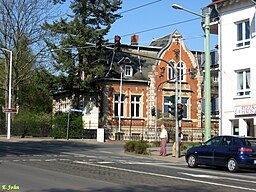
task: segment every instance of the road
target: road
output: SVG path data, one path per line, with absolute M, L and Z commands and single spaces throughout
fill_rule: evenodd
M 67 141 L 48 140 L 46 141 L 40 141 L 8 142 L 0 141 L 0 174 L 1 172 L 0 186 L 7 188 L 16 187 L 13 191 L 32 192 L 81 192 L 86 191 L 105 192 L 128 192 L 132 191 L 139 192 L 160 191 L 158 192 L 181 191 L 215 191 L 235 192 L 242 191 L 256 191 L 256 170 L 244 170 L 234 174 L 230 173 L 223 169 L 204 167 L 193 169 L 188 168 L 184 161 L 170 161 L 168 156 L 162 159 L 145 156 L 128 155 L 123 153 L 123 143 L 91 143 Z

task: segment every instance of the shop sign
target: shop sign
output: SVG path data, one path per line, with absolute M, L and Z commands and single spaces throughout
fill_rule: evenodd
M 251 115 L 256 114 L 256 105 L 246 105 L 244 106 L 236 106 L 235 109 L 235 115 Z

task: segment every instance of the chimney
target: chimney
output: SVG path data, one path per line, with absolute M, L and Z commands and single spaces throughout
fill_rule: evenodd
M 131 36 L 131 45 L 138 45 L 139 39 L 139 35 L 134 34 L 134 35 Z

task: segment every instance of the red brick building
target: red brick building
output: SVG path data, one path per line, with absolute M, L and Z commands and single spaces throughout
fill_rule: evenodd
M 184 108 L 184 117 L 180 125 L 183 129 L 186 140 L 202 140 L 202 134 L 203 119 L 202 110 L 202 90 L 203 74 L 200 73 L 203 54 L 200 52 L 193 52 L 187 49 L 181 36 L 177 30 L 174 33 L 153 41 L 150 46 L 139 46 L 139 44 L 133 41 L 132 45 L 123 45 L 122 49 L 131 52 L 130 54 L 119 53 L 110 69 L 109 74 L 102 82 L 103 98 L 103 102 L 101 108 L 102 114 L 102 124 L 108 134 L 108 138 L 120 140 L 141 139 L 154 140 L 156 134 L 158 139 L 159 128 L 162 123 L 165 123 L 172 139 L 175 131 L 175 118 L 169 114 L 170 97 L 175 94 L 174 69 L 167 63 L 153 58 L 160 58 L 170 63 L 178 70 L 179 78 L 179 102 L 183 104 Z M 190 70 L 194 68 L 194 78 L 190 78 Z M 156 115 L 152 117 L 152 108 L 156 108 Z M 115 79 L 111 74 L 118 74 Z M 135 39 L 133 36 L 131 40 L 138 39 L 137 35 Z M 146 55 L 151 58 L 143 57 L 142 55 Z M 138 52 L 141 55 L 137 56 Z
M 97 82 L 97 86 L 102 94 L 98 95 L 85 95 L 81 96 L 81 101 L 84 101 L 83 106 L 86 106 L 86 101 L 94 101 L 99 110 L 99 127 L 105 129 L 105 135 L 106 139 L 117 140 L 135 140 L 144 139 L 151 141 L 159 139 L 160 126 L 163 122 L 166 126 L 171 140 L 174 140 L 175 128 L 175 119 L 169 112 L 169 108 L 172 96 L 175 95 L 175 75 L 174 70 L 178 71 L 178 91 L 179 103 L 183 103 L 184 109 L 183 118 L 179 125 L 182 129 L 184 135 L 184 139 L 188 141 L 202 141 L 204 128 L 203 101 L 204 96 L 203 87 L 203 73 L 204 53 L 200 51 L 192 51 L 188 50 L 179 32 L 175 31 L 174 33 L 155 40 L 148 46 L 140 46 L 138 41 L 139 37 L 135 34 L 131 39 L 131 45 L 122 45 L 122 52 L 113 52 L 111 59 L 108 63 L 109 68 L 104 78 Z M 68 104 L 67 97 L 57 94 L 54 103 L 60 109 L 67 108 Z M 92 138 L 96 135 L 96 131 L 95 126 L 85 126 L 85 133 L 84 138 Z M 212 135 L 217 134 L 218 125 L 218 121 L 212 118 Z M 86 134 L 92 134 L 93 136 L 86 136 Z M 190 70 L 193 70 L 192 78 Z M 155 114 L 151 113 L 155 108 Z

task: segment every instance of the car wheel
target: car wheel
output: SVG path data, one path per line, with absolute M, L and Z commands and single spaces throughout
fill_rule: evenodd
M 237 161 L 233 158 L 230 158 L 227 163 L 227 167 L 229 172 L 236 172 L 239 168 Z
M 195 155 L 191 154 L 188 158 L 188 166 L 192 168 L 197 167 L 198 166 L 197 161 L 197 159 Z

